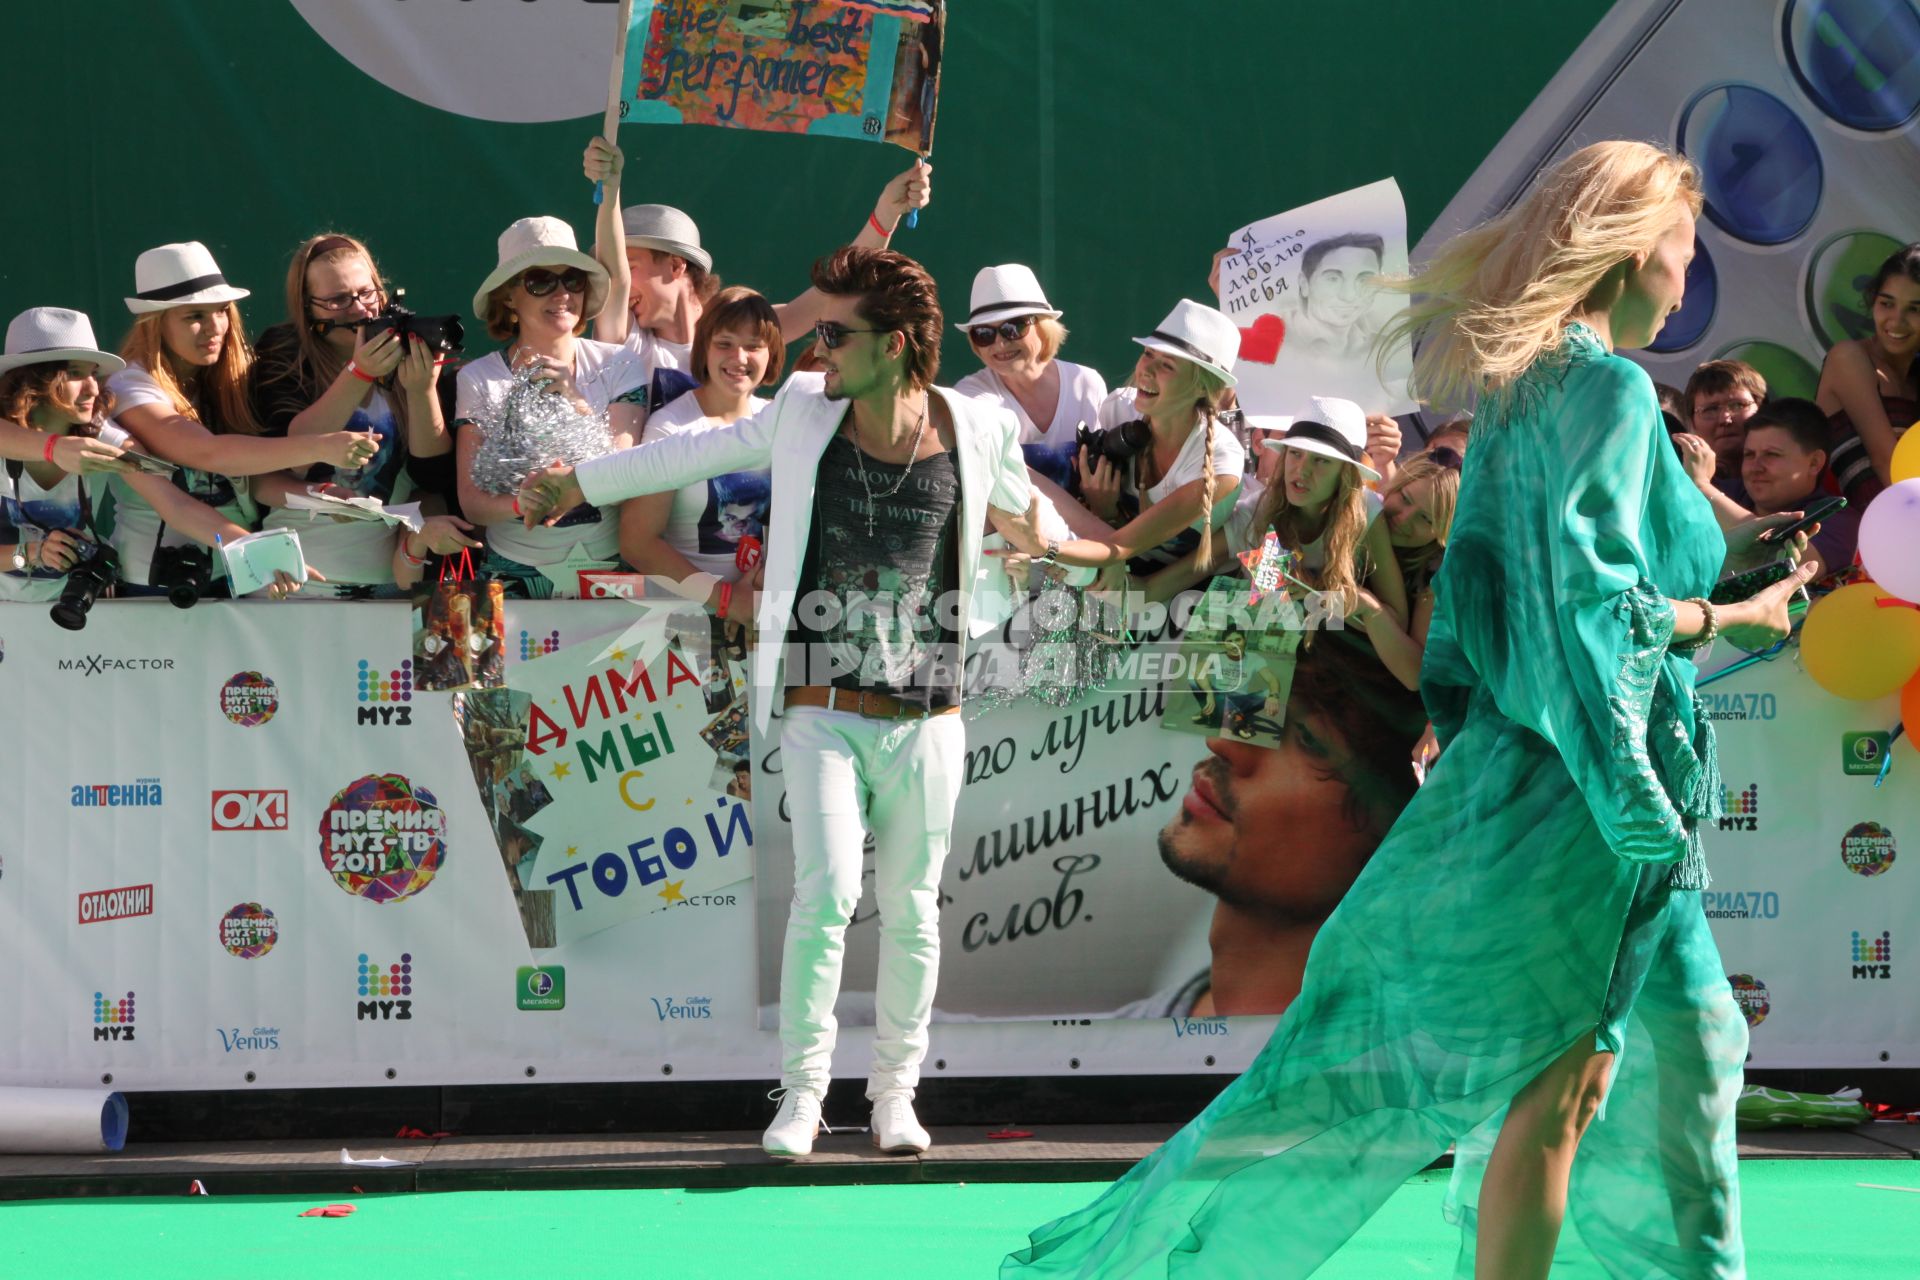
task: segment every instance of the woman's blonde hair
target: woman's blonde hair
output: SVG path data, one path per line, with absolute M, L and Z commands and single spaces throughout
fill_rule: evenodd
M 1395 551 L 1410 593 L 1415 590 L 1415 580 L 1425 583 L 1437 570 L 1447 543 L 1456 508 L 1461 474 L 1459 467 L 1445 465 L 1424 452 L 1399 463 L 1392 478 L 1380 491 L 1383 499 L 1424 480 L 1430 481 L 1426 510 L 1435 539 L 1424 546 Z
M 1203 571 L 1212 563 L 1213 509 L 1216 497 L 1217 480 L 1213 455 L 1215 434 L 1218 427 L 1219 407 L 1228 385 L 1224 378 L 1193 361 L 1172 356 L 1181 371 L 1180 380 L 1169 386 L 1163 386 L 1160 395 L 1164 403 L 1173 404 L 1190 401 L 1194 412 L 1202 418 L 1204 461 L 1202 503 L 1198 565 Z M 1152 450 L 1144 450 L 1134 458 L 1136 492 L 1143 496 L 1152 483 L 1140 473 L 1141 463 L 1151 459 Z
M 1635 255 L 1650 252 L 1684 209 L 1697 215 L 1702 203 L 1698 174 L 1686 158 L 1649 143 L 1616 141 L 1591 144 L 1565 158 L 1512 210 L 1448 241 L 1418 273 L 1391 285 L 1415 295 L 1408 312 L 1383 335 L 1378 349 L 1386 353 L 1411 338 L 1417 345 L 1414 379 L 1421 396 L 1432 403 L 1465 405 L 1482 393 L 1499 393 L 1560 340 L 1560 332 L 1570 315 L 1592 296 L 1610 272 Z
M 1318 590 L 1341 598 L 1343 614 L 1357 607 L 1359 583 L 1373 571 L 1371 563 L 1361 564 L 1367 557 L 1366 543 L 1369 521 L 1361 474 L 1355 464 L 1338 461 L 1337 484 L 1320 519 L 1314 519 L 1285 499 L 1284 465 L 1261 496 L 1254 527 L 1258 538 L 1269 528 L 1275 532 L 1283 549 L 1296 550 L 1324 537 L 1322 568 L 1316 572 L 1297 566 L 1295 575 Z
M 1056 318 L 1037 314 L 1035 318 L 1035 326 L 1040 336 L 1040 361 L 1044 363 L 1055 359 L 1068 336 L 1069 332 L 1062 322 Z
M 164 320 L 168 310 L 138 314 L 118 353 L 123 359 L 146 370 L 168 399 L 176 414 L 199 421 L 213 434 L 262 435 L 262 428 L 253 414 L 248 393 L 248 375 L 253 356 L 236 302 L 224 303 L 229 325 L 218 361 L 211 367 L 190 366 L 180 361 L 165 347 Z M 187 387 L 194 387 L 199 394 L 189 398 Z M 198 309 L 206 304 L 185 304 Z

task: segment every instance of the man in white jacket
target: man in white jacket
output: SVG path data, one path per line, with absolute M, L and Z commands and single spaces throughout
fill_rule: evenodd
M 793 827 L 795 894 L 784 945 L 781 983 L 782 1101 L 762 1144 L 776 1158 L 810 1154 L 830 1073 L 845 931 L 862 886 L 863 815 L 875 838 L 874 883 L 881 924 L 874 1061 L 868 1084 L 874 1143 L 886 1152 L 919 1153 L 930 1143 L 911 1106 L 925 1053 L 937 975 L 939 881 L 964 768 L 964 729 L 958 714 L 965 644 L 1000 621 L 982 592 L 982 538 L 989 521 L 1015 547 L 1050 562 L 1057 545 L 1043 537 L 1012 416 L 935 386 L 942 322 L 935 283 L 919 264 L 893 251 L 848 247 L 815 265 L 812 284 L 825 296 L 813 350 L 824 372 L 794 375 L 765 410 L 730 427 L 672 437 L 570 468 L 556 466 L 531 474 L 518 497 L 527 522 L 556 518 L 584 500 L 604 505 L 731 471 L 771 468 L 773 486 L 763 588 L 757 601 L 725 599 L 720 612 L 754 620 L 758 641 L 752 662 L 757 722 L 765 731 L 776 694 L 784 692 L 781 756 Z

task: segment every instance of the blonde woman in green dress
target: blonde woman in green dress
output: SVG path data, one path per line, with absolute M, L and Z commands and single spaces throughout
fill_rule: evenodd
M 1643 143 L 1591 145 L 1563 160 L 1514 211 L 1449 243 L 1412 284 L 1421 391 L 1433 400 L 1480 402 L 1422 668 L 1422 691 L 1445 750 L 1426 783 L 1317 937 L 1301 993 L 1254 1064 L 1194 1122 L 1087 1208 L 1046 1225 L 1002 1265 L 1002 1277 L 1302 1277 L 1314 1271 L 1410 1176 L 1459 1143 L 1447 1216 L 1463 1228 L 1459 1275 L 1528 1280 L 1575 1256 L 1615 1278 L 1744 1276 L 1732 1118 L 1748 1039 L 1698 899 L 1706 878 L 1697 832 L 1721 801 L 1711 727 L 1696 710 L 1689 650 L 1717 636 L 1757 649 L 1789 633 L 1786 604 L 1805 571 L 1745 602 L 1714 607 L 1703 599 L 1722 570 L 1741 567 L 1765 521 L 1722 532 L 1667 442 L 1650 378 L 1616 352 L 1646 346 L 1680 303 L 1701 194 L 1686 160 Z M 1232 816 L 1189 797 L 1181 822 L 1232 822 Z

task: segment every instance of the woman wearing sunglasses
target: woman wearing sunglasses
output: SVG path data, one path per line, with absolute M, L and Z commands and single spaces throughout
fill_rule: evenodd
M 578 463 L 633 445 L 645 416 L 646 370 L 633 352 L 581 336 L 608 299 L 608 273 L 591 257 L 578 250 L 572 228 L 558 218 L 536 217 L 517 221 L 499 237 L 499 262 L 473 297 L 474 312 L 507 348 L 467 364 L 459 371 L 456 416 L 457 487 L 464 515 L 483 529 L 488 549 L 481 566 L 481 574 L 505 581 L 509 594 L 545 599 L 555 593 L 557 583 L 540 570 L 567 560 L 578 549 L 594 561 L 613 562 L 618 554 L 617 506 L 604 509 L 583 503 L 551 525 L 525 526 L 514 497 L 526 473 L 553 462 Z
M 1109 391 L 1098 371 L 1055 358 L 1068 333 L 1057 310 L 1050 306 L 1033 271 L 1022 264 L 983 267 L 973 282 L 970 315 L 958 328 L 965 334 L 984 367 L 956 383 L 955 391 L 1008 410 L 1020 426 L 1019 440 L 1029 468 L 1063 488 L 1071 486 L 1078 424 L 1094 425 Z
M 393 572 L 395 534 L 391 526 L 286 508 L 287 495 L 318 485 L 334 496 L 406 502 L 420 491 L 451 492 L 451 435 L 446 429 L 435 353 L 422 341 L 405 350 L 392 328 L 369 336 L 363 326 L 387 305 L 387 289 L 367 246 L 351 236 L 329 233 L 312 236 L 294 251 L 285 284 L 290 322 L 263 331 L 249 375 L 251 405 L 266 434 L 294 439 L 343 429 L 368 434 L 378 443 L 377 453 L 357 467 L 318 466 L 305 471 L 277 472 L 254 479 L 254 497 L 270 508 L 264 527 L 291 527 L 298 531 L 306 561 L 324 571 L 329 587 L 302 598 L 398 595 Z M 438 553 L 476 543 L 460 534 L 465 523 L 442 515 L 411 538 L 411 545 Z

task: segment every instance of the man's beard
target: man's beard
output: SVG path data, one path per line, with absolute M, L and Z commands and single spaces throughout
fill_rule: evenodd
M 1290 926 L 1316 925 L 1323 922 L 1331 910 L 1304 909 L 1285 903 L 1266 900 L 1246 892 L 1232 882 L 1231 869 L 1238 852 L 1237 842 L 1220 865 L 1213 865 L 1185 856 L 1177 847 L 1177 831 L 1182 820 L 1176 819 L 1159 832 L 1158 847 L 1161 859 L 1167 870 L 1177 878 L 1210 894 L 1227 906 L 1277 925 Z

